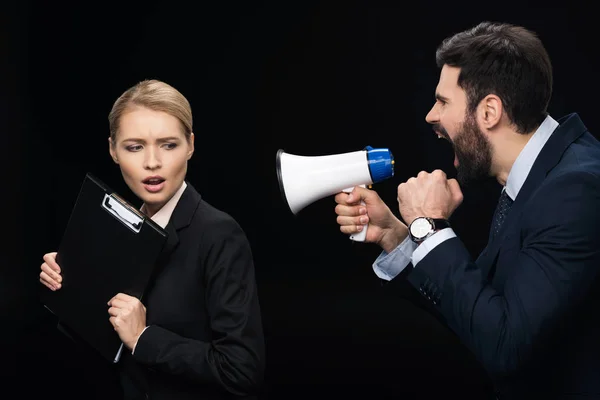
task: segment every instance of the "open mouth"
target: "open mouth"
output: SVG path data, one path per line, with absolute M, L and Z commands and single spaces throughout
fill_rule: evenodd
M 453 163 L 455 167 L 458 167 L 459 163 L 458 158 L 455 151 L 454 150 L 454 144 L 447 135 L 437 130 L 434 130 L 434 132 L 438 138 L 438 139 L 445 140 L 451 144 L 454 154 L 454 163 Z
M 160 177 L 149 177 L 151 178 L 146 178 L 143 182 L 144 184 L 149 185 L 158 185 L 164 182 L 165 180 L 164 178 Z
M 153 177 L 148 177 L 142 181 L 146 190 L 151 193 L 155 193 L 159 192 L 164 188 L 165 184 L 165 179 L 159 176 L 151 176 Z
M 438 131 L 434 131 L 438 138 L 439 139 L 441 139 L 449 141 L 449 138 L 445 135 Z

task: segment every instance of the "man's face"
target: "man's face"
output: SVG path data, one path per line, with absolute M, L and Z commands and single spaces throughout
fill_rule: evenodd
M 467 99 L 465 91 L 457 84 L 460 68 L 444 66 L 441 71 L 440 78 L 436 91 L 436 102 L 426 117 L 426 121 L 433 125 L 433 129 L 437 135 L 449 141 L 453 146 L 455 154 L 454 165 L 457 170 L 457 179 L 461 185 L 467 185 L 472 182 L 488 177 L 491 173 L 492 149 L 488 140 L 479 127 L 475 113 L 467 113 Z

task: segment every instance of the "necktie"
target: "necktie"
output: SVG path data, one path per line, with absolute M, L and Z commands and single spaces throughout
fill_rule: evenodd
M 494 215 L 492 223 L 492 239 L 496 236 L 500 229 L 512 205 L 513 201 L 507 194 L 505 189 L 503 189 L 498 202 Z

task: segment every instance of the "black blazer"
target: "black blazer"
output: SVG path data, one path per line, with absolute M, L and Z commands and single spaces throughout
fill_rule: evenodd
M 474 262 L 459 237 L 441 243 L 410 271 L 408 279 L 444 318 L 448 325 L 473 352 L 495 382 L 500 398 L 523 399 L 591 398 L 586 396 L 600 396 L 600 146 L 575 113 L 559 120 L 560 125 L 547 142 L 536 160 L 499 233 Z
M 148 328 L 141 336 L 133 353 L 125 350 L 117 367 L 121 370 L 126 398 L 169 399 L 206 399 L 253 398 L 261 389 L 264 374 L 265 356 L 263 332 L 251 248 L 243 231 L 233 218 L 207 203 L 188 182 L 167 226 L 168 238 L 155 276 L 142 301 L 146 307 Z

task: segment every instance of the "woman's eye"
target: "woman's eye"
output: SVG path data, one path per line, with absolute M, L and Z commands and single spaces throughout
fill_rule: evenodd
M 127 150 L 133 152 L 141 150 L 142 146 L 140 145 L 131 145 L 126 147 Z
M 177 147 L 177 144 L 173 143 L 169 143 L 165 144 L 165 145 L 168 150 L 169 150 L 173 149 Z

